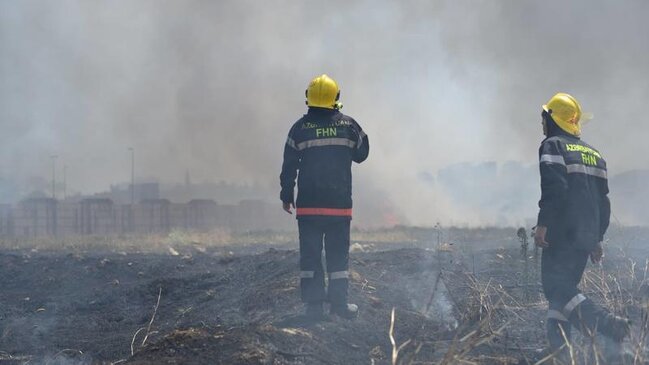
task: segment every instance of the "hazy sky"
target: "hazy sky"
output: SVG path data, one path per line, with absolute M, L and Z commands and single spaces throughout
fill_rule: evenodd
M 343 112 L 355 117 L 371 137 L 370 160 L 355 169 L 356 187 L 405 210 L 413 223 L 446 218 L 460 223 L 467 212 L 453 211 L 451 201 L 422 176 L 459 162 L 510 161 L 534 164 L 540 139 L 540 105 L 560 90 L 574 94 L 596 118 L 584 127 L 584 139 L 598 147 L 609 162 L 611 173 L 649 167 L 649 158 L 637 151 L 646 144 L 649 128 L 647 119 L 649 94 L 649 2 L 588 0 L 568 1 L 318 1 L 17 1 L 0 1 L 0 175 L 24 179 L 33 175 L 49 179 L 51 154 L 59 155 L 59 168 L 68 164 L 70 189 L 87 192 L 107 189 L 109 184 L 130 179 L 130 145 L 136 150 L 138 176 L 181 183 L 188 168 L 194 181 L 221 180 L 277 185 L 283 145 L 289 126 L 305 111 L 304 90 L 311 77 L 324 72 L 337 79 L 342 88 Z M 537 196 L 530 198 L 533 212 Z

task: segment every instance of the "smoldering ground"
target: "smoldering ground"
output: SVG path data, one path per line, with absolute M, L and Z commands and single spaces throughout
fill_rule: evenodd
M 354 237 L 355 244 L 350 257 L 350 300 L 362 308 L 358 320 L 350 321 L 332 319 L 316 326 L 306 326 L 297 319 L 301 310 L 296 246 L 293 241 L 280 245 L 251 244 L 213 245 L 196 241 L 160 243 L 156 248 L 112 245 L 112 249 L 22 249 L 0 252 L 2 287 L 0 315 L 0 363 L 15 364 L 192 364 L 303 364 L 362 363 L 391 364 L 390 313 L 396 307 L 394 334 L 398 346 L 408 341 L 396 363 L 409 363 L 408 358 L 437 363 L 457 363 L 439 360 L 452 353 L 468 361 L 489 364 L 536 362 L 544 345 L 546 304 L 541 297 L 539 262 L 530 250 L 528 257 L 523 256 L 513 230 L 509 229 L 408 229 L 383 243 L 364 234 Z M 613 230 L 604 267 L 590 267 L 584 278 L 584 291 L 616 312 L 628 314 L 634 319 L 634 333 L 628 344 L 646 346 L 647 327 L 641 319 L 649 267 L 645 261 L 649 236 L 647 229 Z M 152 323 L 146 345 L 141 346 L 148 324 Z M 480 346 L 475 344 L 491 337 L 496 339 Z M 644 350 L 639 353 L 642 364 L 647 355 Z M 384 239 L 399 232 L 383 232 Z M 176 249 L 176 254 L 168 253 L 169 244 Z
M 0 3 L 0 167 L 3 195 L 12 198 L 26 192 L 31 176 L 49 177 L 51 154 L 59 155 L 59 168 L 66 163 L 70 190 L 92 192 L 104 189 L 109 183 L 129 180 L 129 146 L 136 148 L 138 177 L 159 177 L 161 181 L 180 181 L 188 169 L 195 180 L 224 180 L 262 184 L 276 190 L 282 147 L 289 126 L 304 112 L 303 91 L 310 77 L 326 71 L 342 84 L 343 111 L 355 117 L 370 135 L 372 148 L 370 159 L 355 171 L 357 217 L 381 208 L 389 221 L 431 225 L 438 221 L 459 224 L 514 224 L 533 216 L 539 191 L 536 176 L 515 182 L 499 170 L 507 160 L 522 162 L 521 172 L 532 171 L 540 138 L 540 105 L 559 90 L 573 93 L 596 118 L 584 127 L 584 137 L 608 158 L 611 175 L 634 169 L 649 169 L 649 160 L 638 152 L 648 134 L 647 111 L 649 60 L 647 1 L 630 1 L 412 1 L 403 3 L 370 0 L 349 2 L 243 1 L 138 1 L 130 2 L 66 1 L 62 2 L 10 1 Z M 477 165 L 489 161 L 497 162 L 496 184 L 480 184 L 482 196 L 494 196 L 471 201 L 455 184 L 444 184 L 440 171 L 462 162 Z M 472 168 L 460 180 L 473 179 Z M 643 190 L 633 193 L 646 197 L 646 184 Z

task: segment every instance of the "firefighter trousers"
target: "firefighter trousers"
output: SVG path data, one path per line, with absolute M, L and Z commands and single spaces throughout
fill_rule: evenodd
M 562 347 L 566 341 L 570 339 L 571 326 L 569 318 L 574 307 L 582 302 L 585 298 L 578 289 L 578 285 L 582 278 L 587 262 L 589 254 L 587 251 L 573 249 L 567 245 L 556 244 L 544 249 L 542 253 L 541 273 L 542 285 L 544 294 L 549 303 L 546 325 L 548 340 L 550 347 L 553 351 Z
M 543 292 L 550 305 L 550 309 L 561 311 L 572 299 L 580 293 L 578 286 L 582 278 L 587 262 L 589 255 L 589 251 L 573 249 L 567 245 L 558 245 L 543 249 L 542 256 L 541 271 Z
M 350 219 L 345 217 L 298 217 L 300 252 L 300 284 L 302 301 L 306 303 L 320 303 L 327 300 L 333 305 L 346 305 L 348 292 L 348 271 L 350 236 Z M 326 271 L 328 278 L 328 290 L 325 290 L 325 272 L 323 268 L 322 256 L 323 246 L 325 251 Z

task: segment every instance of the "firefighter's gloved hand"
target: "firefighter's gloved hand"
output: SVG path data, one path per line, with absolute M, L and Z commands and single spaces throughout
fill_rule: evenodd
M 287 212 L 288 214 L 292 214 L 292 208 L 296 208 L 295 207 L 293 202 L 284 202 L 283 205 L 283 210 Z
M 604 255 L 602 242 L 599 242 L 596 246 L 591 252 L 590 255 L 591 261 L 594 265 L 600 263 Z
M 542 248 L 546 248 L 550 246 L 550 245 L 545 239 L 547 231 L 547 227 L 543 226 L 537 226 L 534 233 L 534 241 L 537 246 Z

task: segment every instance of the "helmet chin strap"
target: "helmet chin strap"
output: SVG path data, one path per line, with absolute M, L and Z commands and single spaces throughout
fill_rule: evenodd
M 334 106 L 334 109 L 338 110 L 342 109 L 343 105 L 339 100 L 340 98 L 340 89 L 337 93 L 335 100 Z

